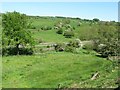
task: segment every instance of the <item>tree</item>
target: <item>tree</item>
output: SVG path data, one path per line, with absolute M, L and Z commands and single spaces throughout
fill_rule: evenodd
M 93 21 L 97 22 L 100 21 L 98 18 L 94 18 Z
M 119 48 L 118 39 L 118 32 L 117 28 L 114 27 L 116 26 L 109 26 L 104 25 L 100 26 L 100 28 L 98 34 L 99 32 L 99 40 L 98 44 L 99 48 L 98 46 L 97 50 L 103 57 L 113 56 L 117 56 L 118 54 L 118 46 Z M 102 44 L 102 47 L 99 46 Z
M 16 48 L 16 54 L 19 54 L 19 45 L 24 45 L 29 44 L 31 46 L 33 43 L 33 39 L 32 39 L 30 31 L 27 30 L 27 28 L 29 24 L 27 20 L 27 16 L 24 14 L 20 14 L 19 12 L 13 11 L 15 12 L 8 12 L 4 14 L 3 13 L 2 20 L 3 29 L 2 36 L 2 44 L 3 48 L 5 46 L 12 46 Z

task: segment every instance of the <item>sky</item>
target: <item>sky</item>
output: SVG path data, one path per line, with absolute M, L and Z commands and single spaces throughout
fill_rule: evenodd
M 28 15 L 41 16 L 57 16 L 74 17 L 78 17 L 84 19 L 88 19 L 99 18 L 100 20 L 109 21 L 118 21 L 118 3 L 116 2 L 3 2 L 2 5 L 2 13 L 14 11 L 17 11 Z

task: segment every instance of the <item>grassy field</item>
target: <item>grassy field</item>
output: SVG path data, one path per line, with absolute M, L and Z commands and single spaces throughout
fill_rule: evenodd
M 93 22 L 91 25 L 91 22 L 82 20 L 72 19 L 59 18 L 51 17 L 40 17 L 36 19 L 33 18 L 29 20 L 35 28 L 36 29 L 31 29 L 32 33 L 33 33 L 33 37 L 36 39 L 41 39 L 46 42 L 68 42 L 68 41 L 73 39 L 78 38 L 81 40 L 90 40 L 94 38 L 97 38 L 98 36 L 98 30 L 102 30 L 107 29 L 109 33 L 110 32 L 112 32 L 110 31 L 115 32 L 117 30 L 116 25 L 115 23 L 111 23 L 113 24 L 106 26 L 101 24 L 103 24 L 106 22 L 102 23 L 104 22 L 100 23 L 99 21 L 99 23 L 97 22 L 93 24 Z M 57 23 L 61 23 L 60 22 L 64 25 L 70 25 L 73 29 L 74 26 L 74 37 L 72 38 L 66 38 L 62 35 L 64 34 L 57 34 L 56 31 L 58 31 L 54 29 L 55 26 L 53 26 Z M 42 25 L 43 26 L 49 26 L 53 28 L 51 30 L 41 30 Z M 65 20 L 69 20 L 71 22 L 68 24 L 64 24 Z M 63 31 L 68 30 L 64 27 L 66 26 L 63 26 Z M 81 23 L 80 26 L 77 26 L 78 24 L 79 21 Z
M 55 33 L 57 32 L 54 30 L 42 31 L 42 30 L 38 32 L 34 32 L 33 37 L 36 39 L 41 39 L 43 41 L 48 42 L 52 42 L 57 43 L 60 42 L 58 43 L 63 42 L 67 42 L 75 38 L 66 38 L 63 36 Z
M 33 19 L 29 21 L 31 21 L 33 26 L 37 28 L 35 29 L 30 29 L 30 30 L 32 33 L 34 38 L 38 40 L 39 39 L 45 42 L 58 42 L 56 43 L 60 42 L 59 43 L 63 42 L 67 42 L 76 38 L 93 37 L 93 33 L 95 37 L 96 34 L 97 36 L 96 31 L 97 30 L 93 30 L 97 27 L 97 25 L 93 26 L 90 26 L 90 25 L 83 22 L 83 23 L 79 28 L 77 25 L 78 21 L 76 20 L 69 20 L 71 21 L 69 25 L 73 26 L 71 27 L 75 27 L 75 28 L 74 32 L 75 36 L 71 38 L 66 38 L 62 35 L 64 34 L 58 34 L 56 33 L 57 29 L 56 31 L 53 27 L 52 30 L 45 30 L 45 31 L 40 29 L 42 25 L 43 26 L 49 26 L 54 27 L 54 25 L 56 22 L 60 22 L 62 20 L 58 18 L 57 17 L 54 21 L 51 19 L 47 19 L 47 21 L 46 23 L 46 19 L 42 18 L 38 18 L 40 19 Z M 92 33 L 87 34 L 89 33 L 87 32 L 91 32 L 92 29 Z M 64 29 L 65 31 L 65 28 Z
M 24 56 L 13 56 L 3 57 L 3 87 L 9 88 L 13 87 L 11 88 L 57 88 L 60 83 L 60 87 L 73 87 L 71 88 L 81 87 L 88 88 L 93 87 L 97 88 L 98 87 L 117 87 L 117 85 L 115 85 L 115 81 L 117 77 L 117 69 L 113 68 L 113 66 L 112 62 L 107 60 L 103 58 L 97 57 L 91 54 L 85 54 L 81 52 L 81 54 L 76 54 L 64 52 L 53 52 L 49 53 L 44 53 L 40 55 Z M 91 75 L 95 73 L 97 70 L 100 74 L 100 78 L 99 76 L 96 80 L 91 80 Z
M 113 62 L 104 58 L 103 58 L 96 56 L 96 52 L 92 51 L 91 50 L 89 54 L 85 53 L 88 51 L 81 49 L 80 48 L 79 53 L 61 52 L 52 51 L 38 52 L 39 54 L 38 55 L 34 54 L 30 56 L 21 55 L 11 56 L 3 56 L 2 60 L 3 66 L 2 87 L 5 88 L 56 88 L 60 87 L 79 88 L 110 88 L 117 87 L 116 81 L 118 77 L 118 68 L 115 67 Z M 36 40 L 40 40 L 47 43 L 51 43 L 49 42 L 56 43 L 69 42 L 70 40 L 74 40 L 79 38 L 80 40 L 84 39 L 88 40 L 94 38 L 98 36 L 98 31 L 100 27 L 98 23 L 91 25 L 90 26 L 90 22 L 82 21 L 84 20 L 72 19 L 68 19 L 66 20 L 71 20 L 70 21 L 69 25 L 75 28 L 73 31 L 74 31 L 74 37 L 70 38 L 64 38 L 66 37 L 62 35 L 64 34 L 57 34 L 55 29 L 54 28 L 56 23 L 60 22 L 64 23 L 65 22 L 66 18 L 41 17 L 33 17 L 29 19 L 29 20 L 35 28 L 28 28 L 31 32 L 34 39 Z M 99 76 L 95 80 L 91 80 L 92 75 L 96 73 L 97 72 L 99 72 Z M 50 26 L 53 28 L 50 30 L 41 30 L 42 25 L 43 26 Z M 115 25 L 111 26 L 113 30 L 116 30 Z M 78 22 L 81 22 L 81 26 L 77 26 Z M 37 42 L 35 44 L 39 46 L 41 44 Z M 47 45 L 42 47 L 47 48 Z M 36 48 L 41 50 L 41 47 Z M 64 25 L 63 30 L 65 30 L 65 26 Z

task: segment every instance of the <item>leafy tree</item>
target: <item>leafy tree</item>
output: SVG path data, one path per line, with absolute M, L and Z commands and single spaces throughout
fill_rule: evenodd
M 100 21 L 98 18 L 94 18 L 93 21 L 97 22 Z
M 19 45 L 25 45 L 29 44 L 30 46 L 33 45 L 33 39 L 32 39 L 30 31 L 27 30 L 27 28 L 29 24 L 27 20 L 27 16 L 24 14 L 20 14 L 19 12 L 13 11 L 15 12 L 8 12 L 4 14 L 3 13 L 2 20 L 3 29 L 2 38 L 2 45 L 3 47 L 8 46 L 12 46 L 16 47 L 16 54 L 19 54 Z

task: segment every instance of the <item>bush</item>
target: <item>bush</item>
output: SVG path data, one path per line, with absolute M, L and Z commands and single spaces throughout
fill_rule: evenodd
M 64 24 L 70 24 L 70 19 L 65 19 L 64 22 Z
M 94 18 L 93 21 L 97 22 L 100 21 L 98 18 Z
M 101 46 L 101 45 L 102 44 L 98 45 L 97 51 L 100 55 L 101 53 L 101 57 L 105 57 L 105 58 L 109 56 L 109 55 L 112 56 L 116 56 L 114 54 L 114 50 L 110 51 L 109 48 L 109 46 L 105 45 Z
M 80 46 L 80 40 L 78 39 L 76 39 L 71 41 L 66 45 L 65 50 L 67 52 L 77 53 L 77 48 L 81 47 Z
M 72 38 L 74 36 L 74 32 L 71 30 L 66 30 L 64 33 L 65 38 Z
M 81 25 L 80 21 L 77 25 L 77 26 L 81 26 Z
M 38 43 L 42 43 L 44 41 L 42 39 L 38 39 Z
M 40 53 L 44 53 L 44 51 L 42 47 L 36 47 L 35 46 L 34 51 L 35 54 Z
M 37 28 L 33 25 L 31 24 L 33 23 L 29 23 L 27 27 L 29 29 L 35 29 Z
M 83 45 L 83 49 L 89 50 L 93 50 L 94 48 L 94 43 L 85 43 L 87 44 Z
M 19 51 L 19 55 L 32 55 L 33 53 L 33 49 L 31 48 L 20 48 Z
M 66 46 L 62 43 L 57 43 L 59 44 L 55 45 L 55 50 L 58 51 L 64 51 L 65 47 Z
M 63 31 L 61 27 L 60 29 L 58 29 L 56 33 L 59 34 L 63 34 Z
M 71 52 L 74 53 L 75 51 L 75 47 L 71 46 L 68 46 L 68 44 L 65 48 L 66 53 L 67 52 Z
M 47 26 L 47 30 L 51 30 L 53 28 L 51 26 Z
M 9 48 L 4 47 L 3 49 L 2 47 L 2 54 L 3 56 L 6 55 L 4 56 L 9 55 L 16 55 L 17 53 L 17 48 L 13 47 L 7 47 Z
M 74 40 L 73 40 L 68 43 L 68 45 L 73 47 L 78 48 L 80 47 L 80 40 L 78 39 Z
M 66 26 L 65 24 L 66 29 L 72 28 L 71 25 L 67 24 Z
M 5 56 L 7 55 L 7 49 L 6 48 L 2 48 L 2 56 L 6 55 Z
M 73 30 L 75 30 L 75 27 L 73 27 Z
M 35 43 L 39 44 L 44 42 L 43 39 L 39 38 L 35 38 Z
M 90 51 L 89 50 L 85 50 L 81 52 L 85 54 L 90 54 Z
M 35 26 L 31 26 L 30 29 L 36 29 L 36 27 Z
M 3 56 L 6 55 L 4 56 L 9 55 L 17 55 L 18 49 L 15 47 L 10 47 L 6 48 L 2 48 L 2 54 Z M 31 48 L 19 48 L 19 55 L 32 55 L 33 53 L 33 49 Z
M 51 30 L 53 28 L 50 26 L 43 26 L 42 25 L 41 30 Z

